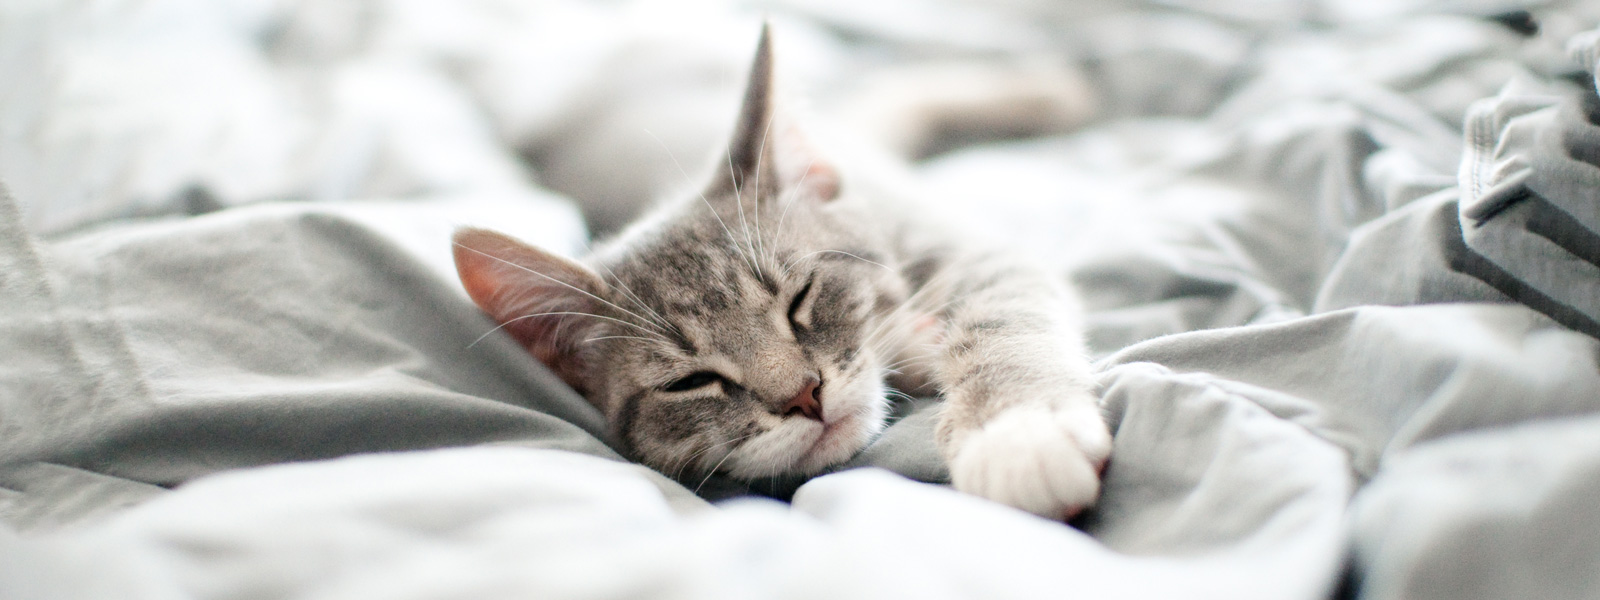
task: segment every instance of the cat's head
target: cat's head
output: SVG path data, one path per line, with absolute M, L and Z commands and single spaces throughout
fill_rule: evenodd
M 460 278 L 472 298 L 533 354 L 604 412 L 618 440 L 638 459 L 672 476 L 720 471 L 742 478 L 812 473 L 851 457 L 880 431 L 886 417 L 884 374 L 890 360 L 879 342 L 893 335 L 892 309 L 904 302 L 906 285 L 894 269 L 883 235 L 875 233 L 833 165 L 819 157 L 774 107 L 770 42 L 764 30 L 732 141 L 699 191 L 652 214 L 579 263 L 484 229 L 458 231 L 455 253 Z

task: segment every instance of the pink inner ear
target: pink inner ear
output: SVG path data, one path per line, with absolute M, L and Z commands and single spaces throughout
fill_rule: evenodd
M 536 357 L 575 388 L 582 390 L 582 365 L 577 362 L 577 348 L 595 322 L 585 314 L 595 314 L 599 309 L 597 297 L 604 286 L 597 277 L 580 265 L 525 244 L 499 233 L 480 229 L 463 229 L 455 235 L 455 258 L 459 277 L 472 300 Z
M 841 190 L 838 172 L 830 162 L 822 158 L 820 153 L 810 144 L 798 127 L 790 125 L 783 128 L 782 140 L 774 147 L 773 157 L 777 171 L 786 191 L 793 193 L 796 197 L 813 201 L 824 202 L 835 199 Z
M 803 173 L 801 177 L 796 180 L 796 194 L 801 197 L 814 199 L 818 201 L 829 201 L 838 197 L 840 185 L 837 171 L 830 165 L 818 163 Z

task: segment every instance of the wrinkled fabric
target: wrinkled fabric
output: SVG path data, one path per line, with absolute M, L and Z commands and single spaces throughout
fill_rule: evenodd
M 1600 213 L 1600 128 L 1592 123 L 1600 114 L 1600 104 L 1593 95 L 1562 90 L 1541 91 L 1513 85 L 1494 98 L 1476 104 L 1466 123 L 1468 153 L 1461 166 L 1461 226 L 1468 249 L 1486 259 L 1469 272 L 1500 290 L 1573 328 L 1600 336 Z M 1593 54 L 1594 49 L 1580 45 L 1573 54 Z
M 766 3 L 817 90 L 842 92 L 893 62 L 976 53 L 1046 53 L 1083 72 L 1100 111 L 1072 134 L 959 149 L 913 166 L 929 205 L 1054 267 L 1083 290 L 1103 407 L 1116 435 L 1099 505 L 1067 526 L 952 492 L 931 438 L 937 402 L 904 402 L 888 432 L 842 469 L 806 482 L 671 481 L 616 454 L 598 414 L 480 315 L 454 282 L 447 235 L 454 225 L 488 225 L 569 255 L 583 252 L 584 222 L 615 207 L 594 202 L 678 187 L 726 125 L 756 17 L 734 6 L 704 5 L 700 29 L 673 32 L 666 14 L 626 3 L 367 3 L 368 12 L 325 3 L 252 1 L 110 3 L 96 13 L 26 3 L 0 10 L 0 67 L 15 84 L 0 90 L 0 172 L 20 197 L 0 209 L 0 597 L 612 598 L 617 597 L 967 598 L 1590 598 L 1600 594 L 1600 511 L 1592 501 L 1600 467 L 1600 344 L 1592 330 L 1596 135 L 1592 135 L 1600 17 L 1584 2 L 1348 3 L 1177 2 L 983 5 L 943 0 L 884 3 L 916 18 L 885 20 L 861 3 Z M 152 80 L 119 76 L 143 64 Z

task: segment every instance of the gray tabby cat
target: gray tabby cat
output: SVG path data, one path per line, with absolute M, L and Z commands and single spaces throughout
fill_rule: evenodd
M 1074 295 L 1050 274 L 999 253 L 969 250 L 958 237 L 920 220 L 918 208 L 867 178 L 850 178 L 814 151 L 773 103 L 771 43 L 764 29 L 730 149 L 701 193 L 665 205 L 578 263 L 492 231 L 466 228 L 455 235 L 455 258 L 461 280 L 474 301 L 535 356 L 602 411 L 626 453 L 669 475 L 724 473 L 743 480 L 786 474 L 810 475 L 851 458 L 884 430 L 890 391 L 943 394 L 936 438 L 957 489 L 1051 518 L 1068 518 L 1094 502 L 1111 444 L 1092 386 Z

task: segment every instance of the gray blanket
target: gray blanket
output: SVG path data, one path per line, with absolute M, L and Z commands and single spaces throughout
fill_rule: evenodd
M 616 597 L 975 598 L 1589 598 L 1600 594 L 1600 392 L 1599 144 L 1594 76 L 1600 41 L 1581 12 L 1554 6 L 1536 14 L 1550 31 L 1530 36 L 1496 8 L 1288 31 L 1200 2 L 1183 11 L 1122 13 L 1080 26 L 1119 40 L 1081 50 L 1101 68 L 1156 62 L 1173 70 L 1110 69 L 1095 80 L 1103 119 L 1070 136 L 960 150 L 916 167 L 934 205 L 1054 263 L 1085 292 L 1104 405 L 1116 436 L 1101 503 L 1069 527 L 948 491 L 928 433 L 936 403 L 904 404 L 888 433 L 845 468 L 806 482 L 673 481 L 618 457 L 596 412 L 502 335 L 468 301 L 451 277 L 447 234 L 454 225 L 491 225 L 564 252 L 581 252 L 582 230 L 571 206 L 500 169 L 515 156 L 507 149 L 458 188 L 424 177 L 409 200 L 310 204 L 228 195 L 205 160 L 145 205 L 50 205 L 51 171 L 0 201 L 0 597 L 612 598 Z M 813 23 L 916 47 L 939 28 L 874 31 L 841 6 L 804 14 Z M 309 199 L 315 186 L 283 175 L 261 189 Z M 63 141 L 38 137 L 35 165 L 62 161 Z M 1118 38 L 1104 32 L 1149 29 L 1185 34 Z M 999 10 L 989 25 L 1031 22 Z M 390 151 L 412 148 L 403 136 L 382 138 Z M 1162 105 L 1160 87 L 1189 90 Z M 1177 84 L 1127 75 L 1166 72 Z M 465 134 L 481 153 L 493 142 Z

